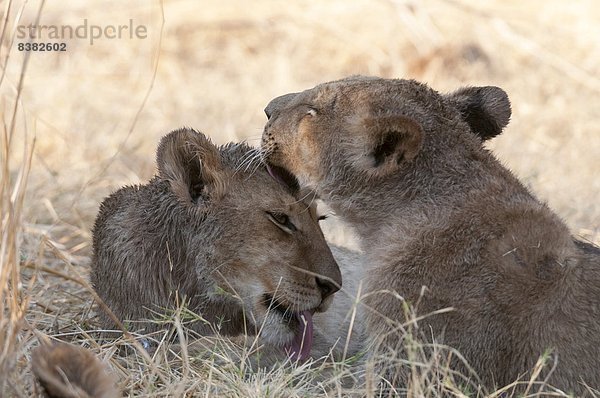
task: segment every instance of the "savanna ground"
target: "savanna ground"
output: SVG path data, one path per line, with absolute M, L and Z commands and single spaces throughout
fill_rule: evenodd
M 467 2 L 463 0 L 282 2 L 264 0 L 252 1 L 108 1 L 30 2 L 5 0 L 0 3 L 0 115 L 0 205 L 2 222 L 0 236 L 0 396 L 29 396 L 37 393 L 29 366 L 30 350 L 48 335 L 89 347 L 115 371 L 126 394 L 144 396 L 218 395 L 223 396 L 341 396 L 351 393 L 334 378 L 320 383 L 313 370 L 284 368 L 257 373 L 248 372 L 242 359 L 215 358 L 217 354 L 198 360 L 184 354 L 174 360 L 158 355 L 150 358 L 139 351 L 127 358 L 117 355 L 118 346 L 134 344 L 125 340 L 108 344 L 94 340 L 96 306 L 87 281 L 91 244 L 90 231 L 101 199 L 120 186 L 147 180 L 154 172 L 154 149 L 161 135 L 184 124 L 204 131 L 217 143 L 246 139 L 257 145 L 265 119 L 262 109 L 272 97 L 351 74 L 413 78 L 424 81 L 440 91 L 449 91 L 464 85 L 497 85 L 508 91 L 513 107 L 512 121 L 503 134 L 488 145 L 498 157 L 567 222 L 576 236 L 600 243 L 600 127 L 600 6 L 595 0 L 566 2 L 557 0 Z M 67 52 L 33 53 L 17 52 L 17 26 L 36 22 L 46 25 L 81 25 L 84 19 L 95 25 L 144 24 L 147 28 L 146 39 L 97 40 L 92 46 L 86 39 L 66 40 Z M 437 396 L 443 388 L 425 376 L 413 386 L 410 395 Z M 346 239 L 343 232 L 328 233 L 332 240 Z M 444 391 L 462 395 L 458 388 L 446 386 Z

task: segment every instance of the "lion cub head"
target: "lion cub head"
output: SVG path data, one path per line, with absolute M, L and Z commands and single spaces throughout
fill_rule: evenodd
M 301 359 L 307 357 L 312 343 L 312 313 L 326 310 L 334 294 L 341 286 L 340 271 L 319 227 L 315 208 L 292 190 L 271 178 L 257 158 L 256 151 L 244 144 L 231 144 L 216 148 L 204 135 L 189 129 L 182 129 L 169 134 L 162 139 L 157 152 L 158 176 L 144 186 L 123 188 L 103 203 L 94 230 L 94 250 L 92 281 L 100 296 L 120 319 L 139 321 L 153 318 L 150 311 L 172 306 L 176 296 L 188 298 L 190 309 L 221 328 L 222 333 L 260 332 L 267 343 L 284 347 Z
M 385 177 L 407 167 L 419 154 L 423 148 L 430 152 L 449 147 L 446 143 L 455 139 L 452 135 L 455 131 L 469 132 L 472 140 L 486 140 L 499 134 L 509 121 L 511 113 L 509 100 L 505 92 L 497 87 L 468 87 L 447 95 L 441 95 L 423 84 L 410 80 L 394 80 L 358 76 L 319 85 L 303 92 L 284 95 L 273 99 L 264 110 L 269 119 L 263 133 L 262 148 L 271 173 L 289 181 L 295 177 L 299 185 L 325 191 L 329 175 L 339 181 L 344 174 L 374 178 Z M 433 133 L 439 136 L 432 140 Z

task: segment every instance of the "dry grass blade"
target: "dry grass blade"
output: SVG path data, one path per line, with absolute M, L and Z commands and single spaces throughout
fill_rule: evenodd
M 31 168 L 35 141 L 25 136 L 23 140 L 23 161 L 20 166 L 16 168 L 16 173 L 12 173 L 13 169 L 13 161 L 11 153 L 17 120 L 21 94 L 29 57 L 26 57 L 22 66 L 16 96 L 14 100 L 9 120 L 3 118 L 2 123 L 3 130 L 0 139 L 0 214 L 1 218 L 0 259 L 0 327 L 0 389 L 3 391 L 9 375 L 13 372 L 20 349 L 17 337 L 21 329 L 29 299 L 22 294 L 22 287 L 20 275 L 20 241 L 22 222 L 22 215 L 28 178 Z M 39 21 L 44 2 L 42 0 L 38 13 L 37 20 Z M 10 1 L 6 8 L 10 11 Z M 6 65 L 2 65 L 2 69 L 6 70 Z

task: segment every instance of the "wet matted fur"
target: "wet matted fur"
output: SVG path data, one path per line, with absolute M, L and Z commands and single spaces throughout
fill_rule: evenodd
M 185 302 L 188 309 L 203 317 L 186 325 L 202 336 L 218 331 L 225 335 L 260 333 L 264 342 L 277 347 L 296 350 L 296 357 L 306 358 L 312 345 L 312 314 L 326 311 L 341 283 L 340 271 L 318 225 L 315 206 L 269 176 L 256 158 L 256 151 L 244 144 L 230 144 L 217 148 L 203 135 L 189 128 L 171 132 L 161 140 L 157 153 L 158 175 L 146 184 L 122 188 L 102 202 L 93 232 L 92 283 L 99 296 L 121 321 L 128 323 L 129 329 L 147 333 L 162 328 L 161 324 L 153 321 Z M 101 313 L 102 327 L 115 328 L 114 323 L 107 314 Z

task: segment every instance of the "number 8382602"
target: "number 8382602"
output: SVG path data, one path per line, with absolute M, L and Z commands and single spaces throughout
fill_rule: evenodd
M 29 42 L 25 43 L 18 43 L 17 46 L 18 51 L 33 51 L 37 52 L 56 51 L 66 51 L 66 43 L 44 43 Z

